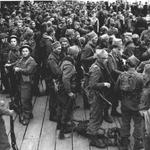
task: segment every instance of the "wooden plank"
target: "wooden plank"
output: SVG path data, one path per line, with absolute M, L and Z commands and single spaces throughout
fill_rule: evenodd
M 4 114 L 3 118 L 5 122 L 6 132 L 8 134 L 10 130 L 10 117 L 9 116 L 5 116 Z M 7 99 L 5 94 L 0 94 L 0 100 L 3 100 L 5 103 L 5 107 L 8 108 L 9 108 L 9 99 L 8 97 Z
M 47 104 L 46 112 L 43 125 L 42 131 L 40 139 L 40 141 L 38 149 L 41 150 L 53 150 L 55 149 L 56 137 L 56 128 L 57 124 L 55 122 L 49 121 L 49 111 L 48 107 L 49 107 Z
M 39 97 L 35 104 L 33 111 L 34 117 L 34 119 L 30 121 L 30 124 L 28 126 L 23 142 L 21 146 L 21 150 L 37 150 L 38 144 L 40 137 L 42 127 L 44 119 L 43 120 L 44 116 L 45 113 L 44 112 L 46 111 L 47 97 L 45 96 L 41 97 Z
M 55 150 L 72 150 L 73 149 L 72 145 L 72 141 L 71 136 L 67 137 L 64 137 L 66 138 L 62 140 L 58 139 L 58 137 L 59 131 L 57 130 L 56 136 L 57 134 L 56 139 L 56 145 Z
M 89 142 L 87 138 L 82 136 L 75 133 L 73 135 L 73 150 L 80 150 L 78 149 L 83 150 L 89 150 Z M 74 113 L 74 119 L 77 120 L 86 120 L 85 115 L 83 108 L 83 101 L 81 95 L 78 95 L 77 101 L 77 105 L 81 106 L 80 107 L 80 108 L 75 110 Z
M 22 141 L 23 141 L 24 136 L 26 132 L 26 130 L 28 126 L 23 126 L 19 121 L 19 116 L 17 116 L 14 122 L 14 130 L 15 132 L 17 145 L 19 149 L 20 149 Z M 33 97 L 33 107 L 35 102 L 36 101 L 36 97 Z

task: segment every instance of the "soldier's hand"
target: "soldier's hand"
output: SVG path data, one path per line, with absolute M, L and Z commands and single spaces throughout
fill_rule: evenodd
M 12 65 L 10 64 L 5 64 L 5 67 L 10 67 Z
M 94 52 L 93 59 L 96 59 L 97 58 L 97 54 L 95 53 Z
M 69 94 L 68 92 L 68 96 L 72 99 L 75 99 L 75 94 L 71 92 Z
M 10 116 L 14 116 L 15 115 L 15 111 L 13 110 L 9 110 L 9 114 Z
M 111 86 L 111 84 L 107 82 L 105 82 L 104 85 L 105 86 L 108 88 L 112 87 Z
M 19 72 L 21 69 L 22 68 L 16 67 L 14 68 L 15 72 Z

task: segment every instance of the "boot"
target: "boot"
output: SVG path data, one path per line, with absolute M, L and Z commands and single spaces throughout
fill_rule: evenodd
M 57 130 L 60 130 L 61 128 L 61 122 L 59 120 L 57 123 Z
M 111 115 L 107 113 L 109 112 L 108 111 L 107 109 L 104 113 L 104 118 L 103 118 L 105 121 L 109 123 L 113 123 L 113 119 Z
M 130 140 L 127 138 L 122 138 L 121 141 L 120 146 L 120 150 L 128 150 L 128 147 L 130 143 Z
M 61 124 L 59 135 L 59 139 L 61 140 L 65 138 L 64 133 L 65 124 Z
M 139 150 L 144 148 L 143 144 L 143 140 L 141 139 L 134 139 L 134 143 L 133 150 Z
M 106 148 L 106 145 L 102 138 L 98 138 L 98 137 L 94 135 L 90 135 L 90 141 L 91 139 L 90 144 L 90 146 L 94 146 L 100 148 Z
M 64 133 L 61 129 L 59 133 L 59 139 L 61 140 L 65 138 Z
M 57 122 L 57 114 L 55 110 L 53 108 L 50 112 L 49 120 L 52 121 Z
M 71 133 L 75 127 L 76 125 L 73 123 L 70 123 L 66 124 L 66 125 L 64 129 L 64 134 Z

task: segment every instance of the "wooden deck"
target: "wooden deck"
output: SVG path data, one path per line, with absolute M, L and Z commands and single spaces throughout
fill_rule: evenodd
M 18 116 L 15 117 L 15 131 L 17 143 L 19 150 L 97 150 L 100 148 L 89 146 L 89 142 L 87 138 L 81 136 L 76 134 L 76 133 L 71 134 L 67 134 L 65 139 L 64 140 L 60 140 L 58 139 L 58 135 L 59 131 L 57 130 L 56 129 L 56 123 L 51 121 L 49 121 L 48 98 L 47 96 L 43 96 L 41 97 L 33 98 L 33 105 L 34 103 L 33 113 L 34 117 L 30 122 L 28 126 L 24 126 L 18 122 Z M 78 96 L 77 102 L 80 106 L 80 108 L 75 110 L 74 113 L 74 117 L 75 119 L 84 120 L 88 119 L 89 115 L 89 111 L 87 111 L 83 110 L 83 104 L 82 97 Z M 119 119 L 114 118 L 114 122 L 113 124 L 109 124 L 105 122 L 103 122 L 103 127 L 106 128 L 115 127 L 115 126 L 119 127 L 121 122 L 117 120 Z M 9 117 L 4 116 L 7 132 L 7 134 L 10 135 L 10 131 L 9 133 L 10 128 L 9 121 Z M 6 95 L 0 95 L 0 99 L 6 100 L 6 104 L 9 100 L 9 98 L 6 98 Z M 118 148 L 116 147 L 110 147 L 103 149 L 104 150 L 118 150 Z M 133 142 L 131 142 L 131 147 L 133 144 Z

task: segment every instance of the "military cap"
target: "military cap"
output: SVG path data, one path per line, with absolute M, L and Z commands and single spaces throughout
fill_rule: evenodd
M 130 36 L 128 37 L 132 37 L 132 33 L 130 32 L 125 32 L 124 35 L 125 37 Z
M 150 64 L 146 64 L 144 68 L 144 73 L 149 75 L 150 77 Z
M 80 50 L 78 46 L 76 45 L 72 46 L 71 45 L 68 49 L 68 52 L 66 52 L 70 55 L 77 56 Z
M 130 67 L 137 67 L 139 65 L 140 61 L 138 58 L 133 55 L 129 57 L 126 62 Z
M 3 39 L 8 37 L 7 33 L 1 33 L 0 35 L 0 39 Z
M 132 39 L 138 39 L 139 37 L 139 35 L 137 34 L 133 34 L 132 37 Z
M 89 41 L 96 37 L 98 35 L 93 31 L 89 33 L 88 32 L 87 37 Z
M 66 36 L 69 36 L 74 35 L 75 32 L 74 29 L 67 29 L 65 33 Z
M 59 41 L 57 41 L 53 43 L 52 46 L 53 50 L 58 49 L 56 48 L 61 47 L 61 45 Z
M 60 43 L 65 42 L 69 43 L 68 39 L 65 37 L 61 37 L 59 40 Z
M 32 50 L 32 48 L 27 44 L 25 44 L 21 46 L 20 49 L 20 51 L 21 53 L 24 48 L 28 48 L 31 54 Z
M 122 39 L 117 38 L 116 37 L 113 41 L 112 45 L 116 47 L 122 47 L 123 41 L 122 43 Z

